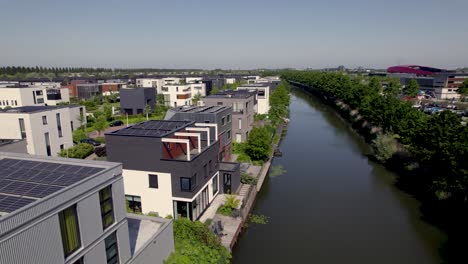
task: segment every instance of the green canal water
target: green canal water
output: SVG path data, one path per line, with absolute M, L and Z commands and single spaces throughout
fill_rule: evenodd
M 233 252 L 233 263 L 290 263 L 314 263 L 403 264 L 425 264 L 440 263 L 439 250 L 446 238 L 443 233 L 421 220 L 418 201 L 394 187 L 395 175 L 379 165 L 367 159 L 365 155 L 369 153 L 369 146 L 358 136 L 335 114 L 333 110 L 318 99 L 299 90 L 293 89 L 291 101 L 291 121 L 288 127 L 288 133 L 281 145 L 283 157 L 274 159 L 273 165 L 282 165 L 286 171 L 283 175 L 268 178 L 257 198 L 253 213 L 269 216 L 269 222 L 265 225 L 251 224 L 242 234 Z

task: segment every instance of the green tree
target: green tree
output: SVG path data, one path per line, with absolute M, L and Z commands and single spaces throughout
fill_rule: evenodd
M 382 134 L 377 136 L 377 138 L 373 140 L 373 146 L 376 158 L 381 161 L 385 162 L 391 158 L 397 151 L 398 150 L 397 143 L 397 142 L 394 135 L 390 134 Z
M 157 94 L 156 99 L 157 105 L 161 106 L 165 105 L 165 99 L 163 94 Z
M 393 96 L 393 97 L 398 95 L 401 87 L 400 82 L 398 79 L 393 78 L 389 80 L 388 83 L 387 87 L 383 90 L 383 93 L 388 96 Z
M 272 136 L 266 127 L 254 127 L 249 134 L 246 144 L 245 148 L 245 152 L 252 160 L 257 161 L 262 161 L 268 158 L 271 151 L 271 142 Z
M 88 137 L 86 132 L 82 129 L 78 129 L 73 132 L 73 141 L 78 143 L 83 139 L 87 138 Z
M 112 107 L 109 103 L 105 103 L 103 106 L 103 108 L 102 112 L 106 120 L 108 121 L 112 120 Z
M 416 80 L 415 79 L 411 79 L 409 83 L 405 87 L 403 90 L 404 94 L 407 96 L 413 97 L 417 96 L 417 95 L 419 91 L 419 86 Z
M 463 96 L 467 96 L 468 94 L 468 79 L 465 79 L 461 86 L 457 89 L 457 93 L 458 93 Z
M 369 81 L 369 87 L 375 91 L 380 93 L 382 91 L 382 87 L 381 82 L 377 77 L 371 77 Z
M 216 87 L 213 87 L 211 91 L 210 92 L 211 95 L 217 94 L 219 91 L 220 90 Z
M 100 136 L 102 131 L 103 131 L 108 127 L 108 123 L 104 115 L 99 115 L 96 119 L 95 123 L 94 123 L 93 127 L 97 132 L 98 130 L 98 135 Z
M 195 94 L 195 96 L 193 96 L 192 100 L 192 104 L 195 105 L 197 105 L 201 98 L 201 94 L 200 93 L 196 93 L 198 94 Z

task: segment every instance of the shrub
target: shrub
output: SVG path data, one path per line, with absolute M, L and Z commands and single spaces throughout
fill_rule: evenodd
M 271 151 L 271 142 L 272 136 L 267 127 L 259 127 L 261 128 L 256 127 L 251 130 L 249 137 L 246 143 L 245 152 L 252 160 L 265 160 L 268 158 Z
M 249 221 L 250 223 L 261 224 L 267 224 L 268 222 L 268 217 L 264 215 L 260 215 L 250 214 L 249 217 Z
M 245 173 L 242 173 L 241 176 L 241 183 L 246 184 L 255 185 L 257 183 L 257 179 L 249 174 Z
M 159 213 L 155 212 L 150 212 L 146 214 L 148 215 L 146 216 L 159 217 Z
M 231 255 L 225 247 L 221 244 L 220 240 L 208 227 L 208 226 L 198 221 L 193 222 L 186 218 L 182 218 L 174 221 L 174 229 L 175 251 L 168 258 L 165 262 L 167 264 L 180 264 L 203 263 L 207 263 L 226 264 L 230 263 Z
M 58 156 L 72 158 L 83 159 L 92 154 L 95 148 L 91 145 L 86 143 L 79 143 L 76 145 L 68 149 L 62 149 Z
M 73 132 L 73 141 L 78 143 L 83 139 L 87 138 L 88 137 L 86 133 L 83 129 L 78 129 Z
M 228 216 L 232 216 L 233 210 L 238 208 L 239 204 L 240 204 L 240 200 L 236 199 L 236 197 L 231 195 L 227 196 L 226 197 L 226 201 L 223 205 L 219 207 L 218 212 L 223 215 Z

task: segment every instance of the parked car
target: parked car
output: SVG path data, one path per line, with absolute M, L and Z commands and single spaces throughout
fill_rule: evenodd
M 111 122 L 109 126 L 111 127 L 115 127 L 124 125 L 124 124 L 121 120 L 118 120 Z
M 94 146 L 100 146 L 101 144 L 100 142 L 94 139 L 90 138 L 86 138 L 79 141 L 82 143 L 85 143 L 90 144 Z

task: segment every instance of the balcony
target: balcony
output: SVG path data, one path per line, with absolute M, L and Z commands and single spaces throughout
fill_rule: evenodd
M 186 93 L 188 94 L 179 94 L 177 95 L 177 99 L 190 99 L 191 97 L 191 93 Z

